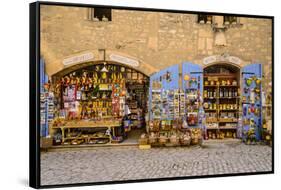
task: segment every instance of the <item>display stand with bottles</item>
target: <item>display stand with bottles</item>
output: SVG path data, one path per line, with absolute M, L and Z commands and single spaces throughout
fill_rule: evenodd
M 203 94 L 204 100 L 204 104 L 203 104 L 206 116 L 206 122 L 208 138 L 211 139 L 217 139 L 232 138 L 236 138 L 237 134 L 237 128 L 239 116 L 240 95 L 239 92 L 239 72 L 232 73 L 225 69 L 222 73 L 218 72 L 214 73 L 210 73 L 206 72 L 204 75 L 204 90 Z M 220 71 L 222 69 L 216 69 Z

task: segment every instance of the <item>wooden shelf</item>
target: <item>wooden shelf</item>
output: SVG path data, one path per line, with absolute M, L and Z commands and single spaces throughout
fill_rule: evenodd
M 220 130 L 224 130 L 222 129 L 227 130 L 236 130 L 238 128 L 236 127 L 219 127 Z
M 112 101 L 112 98 L 91 98 L 93 99 L 88 100 L 90 99 L 84 100 L 80 99 L 82 100 L 78 100 L 76 101 L 87 102 L 92 102 L 97 101 L 95 102 L 104 101 Z
M 87 137 L 65 137 L 64 140 L 68 140 L 83 139 L 109 139 L 110 137 L 109 136 L 99 137 L 94 137 L 91 136 Z
M 207 130 L 235 130 L 238 128 L 234 127 L 207 127 Z
M 204 97 L 204 99 L 218 99 L 218 97 Z
M 219 99 L 237 99 L 241 97 L 239 97 L 219 97 Z
M 207 127 L 207 130 L 219 130 L 219 128 L 217 127 Z
M 218 122 L 217 118 L 213 118 L 211 119 L 206 119 L 206 122 L 209 123 L 214 123 Z
M 262 105 L 262 107 L 272 107 L 272 104 L 264 104 L 266 105 Z
M 219 123 L 237 123 L 239 121 L 224 121 L 218 120 Z
M 202 85 L 205 87 L 219 87 L 219 85 Z
M 237 78 L 237 75 L 236 74 L 232 74 L 224 73 L 226 74 L 212 73 L 214 74 L 208 73 L 210 74 L 204 74 L 204 78 L 212 77 L 215 78 L 213 77 L 222 78 Z
M 100 89 L 97 91 L 112 91 L 112 89 Z M 92 92 L 94 90 L 79 90 L 77 91 L 86 92 Z
M 236 112 L 240 110 L 238 109 L 223 109 L 221 110 L 219 109 L 220 112 L 227 111 L 225 112 L 231 111 Z
M 237 85 L 219 85 L 219 87 L 224 87 L 222 88 L 227 87 L 240 87 Z

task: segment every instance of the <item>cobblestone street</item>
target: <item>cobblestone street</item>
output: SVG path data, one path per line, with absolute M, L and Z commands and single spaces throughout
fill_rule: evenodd
M 203 147 L 196 146 L 192 147 L 184 147 L 154 148 L 147 150 L 141 150 L 136 147 L 116 147 L 110 148 L 100 147 L 84 150 L 59 151 L 43 153 L 41 155 L 41 185 L 47 185 L 92 182 L 126 180 L 170 177 L 222 174 L 248 172 L 271 171 L 272 165 L 272 151 L 271 147 L 262 145 L 245 145 L 237 141 L 214 142 L 210 141 L 205 141 Z

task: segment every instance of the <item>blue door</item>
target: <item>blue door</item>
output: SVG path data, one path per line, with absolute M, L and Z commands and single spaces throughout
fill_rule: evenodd
M 200 127 L 201 125 L 203 113 L 201 115 L 202 109 L 200 103 L 203 91 L 203 69 L 200 65 L 191 63 L 189 62 L 186 62 L 182 63 L 182 88 L 185 94 L 185 114 L 188 126 L 191 127 Z
M 245 66 L 242 70 L 242 90 L 241 88 L 242 94 L 242 117 L 243 127 L 242 126 L 243 133 L 243 139 L 245 140 L 250 129 L 254 132 L 257 140 L 261 140 L 262 122 L 262 104 L 261 99 L 262 101 L 261 95 L 262 87 L 261 83 L 262 73 L 262 65 L 260 64 L 252 64 Z
M 175 90 L 179 88 L 179 65 L 174 65 L 172 66 L 164 69 L 150 76 L 149 98 L 149 106 L 150 120 L 159 119 L 169 119 L 169 120 L 173 119 L 173 115 L 166 113 L 165 110 L 167 106 L 163 106 L 162 96 L 166 92 L 170 90 Z

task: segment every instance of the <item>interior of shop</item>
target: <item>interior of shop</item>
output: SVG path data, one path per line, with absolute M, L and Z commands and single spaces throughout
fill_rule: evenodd
M 222 63 L 209 66 L 204 69 L 204 93 L 203 91 L 204 104 L 203 104 L 206 116 L 206 121 L 207 139 L 211 139 L 236 138 L 239 115 L 240 95 L 240 71 L 239 67 L 230 64 Z

